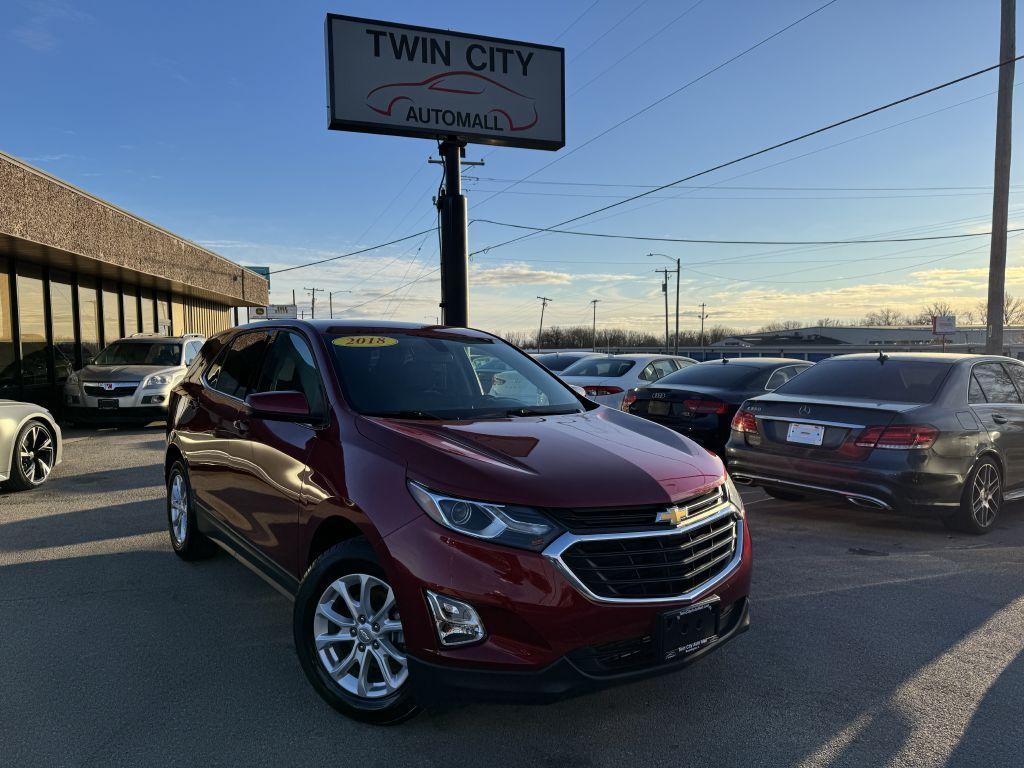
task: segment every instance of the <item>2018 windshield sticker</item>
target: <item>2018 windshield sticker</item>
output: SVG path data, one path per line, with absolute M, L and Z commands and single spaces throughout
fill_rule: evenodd
M 391 346 L 397 344 L 398 340 L 393 337 L 365 335 L 350 336 L 340 337 L 333 340 L 332 344 L 343 347 L 366 348 L 374 348 Z

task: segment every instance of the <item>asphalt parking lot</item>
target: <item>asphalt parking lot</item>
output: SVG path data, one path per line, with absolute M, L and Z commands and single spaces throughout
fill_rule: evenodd
M 745 490 L 755 555 L 753 628 L 731 645 L 683 672 L 544 707 L 474 706 L 421 716 L 397 728 L 381 729 L 350 722 L 327 707 L 307 684 L 292 650 L 289 602 L 228 556 L 189 565 L 174 557 L 166 540 L 161 469 L 163 429 L 66 434 L 65 462 L 45 487 L 27 494 L 0 496 L 0 764 L 13 766 L 90 765 L 375 765 L 683 766 L 1017 766 L 1024 749 L 1024 504 L 1009 508 L 999 529 L 984 539 L 950 534 L 939 526 L 841 506 L 774 501 L 757 490 Z

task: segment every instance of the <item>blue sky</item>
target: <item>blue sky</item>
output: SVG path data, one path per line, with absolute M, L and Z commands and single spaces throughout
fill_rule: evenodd
M 471 217 L 548 226 L 651 186 L 679 177 L 997 61 L 999 4 L 994 0 L 841 0 L 772 41 L 572 155 L 570 149 L 822 4 L 825 0 L 625 0 L 495 3 L 467 2 L 181 2 L 10 0 L 0 8 L 0 79 L 4 107 L 1 149 L 241 263 L 285 266 L 365 247 L 431 227 L 439 169 L 425 162 L 435 148 L 431 141 L 326 131 L 323 18 L 328 11 L 566 46 L 568 95 L 567 112 L 567 146 L 561 153 L 469 146 L 468 159 L 486 158 L 486 166 L 466 170 Z M 667 244 L 542 235 L 472 259 L 472 323 L 493 330 L 534 329 L 539 311 L 538 293 L 551 297 L 546 323 L 590 322 L 590 300 L 598 297 L 600 323 L 657 329 L 663 321 L 658 269 L 669 261 L 644 255 L 652 250 L 683 258 L 683 327 L 693 327 L 696 304 L 707 302 L 711 321 L 748 329 L 774 319 L 856 318 L 884 303 L 911 311 L 934 299 L 973 309 L 985 292 L 987 238 L 920 244 L 798 248 Z M 628 205 L 573 225 L 594 232 L 725 239 L 839 239 L 893 232 L 948 234 L 988 230 L 996 83 L 995 73 L 701 179 L 712 189 L 684 189 Z M 334 290 L 338 314 L 432 321 L 438 300 L 436 235 L 428 234 L 393 247 L 273 279 L 272 299 L 282 301 L 309 285 Z M 515 231 L 477 222 L 471 228 L 471 249 L 507 240 Z M 1008 289 L 1024 294 L 1024 265 L 1011 238 Z M 554 165 L 490 201 L 491 192 L 554 160 Z M 1024 220 L 1024 194 L 1011 196 L 1011 226 Z

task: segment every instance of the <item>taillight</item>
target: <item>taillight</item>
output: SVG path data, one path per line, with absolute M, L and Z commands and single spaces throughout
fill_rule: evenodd
M 586 394 L 592 396 L 597 396 L 617 394 L 623 392 L 622 388 L 614 386 L 589 385 L 584 387 Z
M 715 414 L 722 414 L 726 413 L 726 403 L 722 401 L 714 399 L 689 399 L 684 401 L 684 408 L 689 411 L 696 413 Z
M 637 395 L 636 390 L 628 390 L 624 396 L 621 408 L 624 411 L 629 411 L 630 407 L 637 399 Z
M 731 429 L 738 432 L 745 433 L 757 433 L 758 429 L 755 415 L 748 411 L 740 409 L 735 415 L 731 423 Z
M 855 444 L 860 447 L 901 450 L 920 449 L 926 449 L 932 446 L 940 431 L 929 425 L 896 425 L 887 427 L 876 426 L 865 428 L 857 438 Z

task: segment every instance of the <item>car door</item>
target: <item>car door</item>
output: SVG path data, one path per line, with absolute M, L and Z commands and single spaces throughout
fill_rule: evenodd
M 992 438 L 994 444 L 1003 457 L 1005 466 L 1005 486 L 1008 491 L 1024 484 L 1024 404 L 1011 374 L 1003 364 L 995 361 L 975 364 L 972 371 L 968 396 L 970 406 Z
M 298 560 L 298 522 L 302 504 L 313 507 L 331 495 L 319 490 L 321 484 L 310 476 L 309 456 L 316 449 L 324 450 L 324 432 L 329 416 L 322 378 L 307 338 L 297 331 L 280 330 L 274 336 L 253 392 L 301 392 L 305 397 L 310 409 L 310 419 L 302 421 L 277 419 L 251 415 L 249 436 L 252 453 L 252 500 L 243 513 L 245 524 L 244 531 L 249 543 L 295 575 L 301 575 Z
M 237 334 L 221 352 L 202 377 L 203 385 L 196 398 L 199 414 L 192 420 L 193 428 L 181 437 L 188 442 L 185 448 L 189 464 L 191 482 L 196 500 L 214 521 L 237 532 L 246 530 L 247 506 L 252 503 L 252 454 L 249 438 L 250 423 L 249 410 L 244 401 L 261 366 L 269 339 L 268 332 L 251 331 Z

